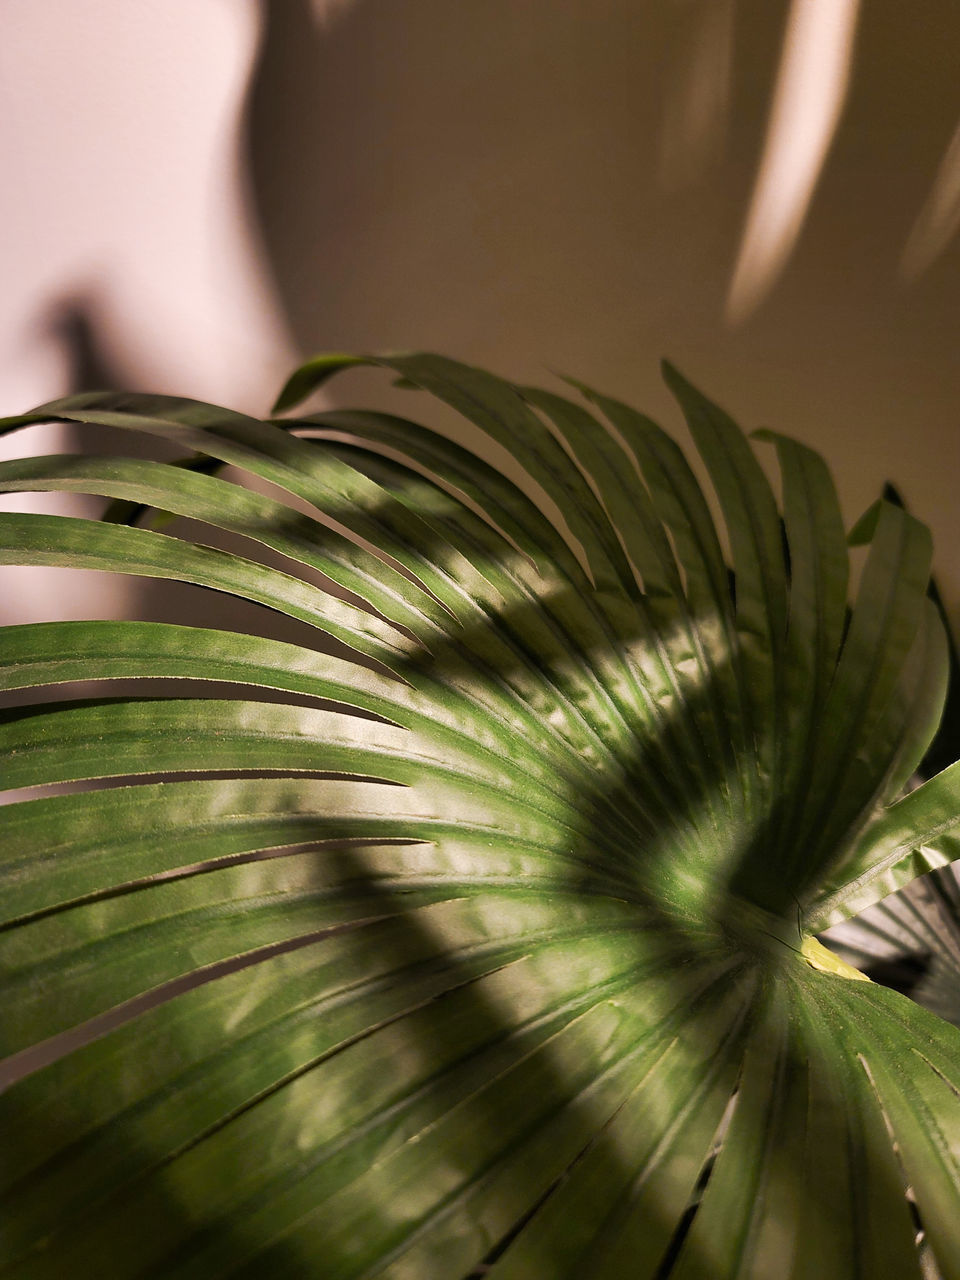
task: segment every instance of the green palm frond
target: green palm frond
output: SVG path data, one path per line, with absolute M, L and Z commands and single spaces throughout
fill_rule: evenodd
M 828 933 L 830 949 L 886 985 L 902 992 L 955 1025 L 960 1026 L 960 887 L 956 862 L 910 882 L 902 892 L 890 896 Z M 954 852 L 960 852 L 954 836 Z
M 896 505 L 881 502 L 853 532 L 869 548 L 855 601 L 848 603 L 848 546 L 829 471 L 812 450 L 769 432 L 783 479 L 782 504 L 740 429 L 671 368 L 666 371 L 712 481 L 725 534 L 679 446 L 647 417 L 582 385 L 564 394 L 517 386 L 443 357 L 319 357 L 294 374 L 279 402 L 287 410 L 341 369 L 370 362 L 450 406 L 511 455 L 530 481 L 521 487 L 436 430 L 384 413 L 338 410 L 273 423 L 167 396 L 81 395 L 5 421 L 7 430 L 45 420 L 100 424 L 165 441 L 179 461 L 69 456 L 0 462 L 0 491 L 74 490 L 108 499 L 107 521 L 5 512 L 0 518 L 2 563 L 70 566 L 186 582 L 265 607 L 263 635 L 149 621 L 44 623 L 0 632 L 0 688 L 16 694 L 0 721 L 4 788 L 29 790 L 0 809 L 0 957 L 4 978 L 0 1275 L 13 1278 L 251 1276 L 530 1280 L 550 1278 L 919 1277 L 935 1258 L 945 1278 L 960 1277 L 960 1030 L 861 976 L 812 936 L 953 858 L 960 821 L 960 764 L 904 793 L 935 731 L 946 690 L 947 651 L 939 618 L 925 598 L 931 551 L 926 528 Z M 271 634 L 275 617 L 294 620 L 299 641 Z

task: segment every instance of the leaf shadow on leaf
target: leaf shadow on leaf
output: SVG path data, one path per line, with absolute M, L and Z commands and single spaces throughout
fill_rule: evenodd
M 216 1265 L 233 1275 L 362 1276 L 394 1264 L 396 1276 L 624 1275 L 617 1251 L 642 1234 L 651 1277 L 721 1275 L 731 1246 L 722 1219 L 740 1156 L 756 1154 L 756 1178 L 771 1156 L 764 1128 L 781 1123 L 774 1082 L 809 1079 L 830 1065 L 789 1035 L 778 1042 L 771 990 L 791 963 L 811 982 L 841 981 L 810 974 L 793 955 L 788 932 L 751 941 L 725 891 L 741 865 L 761 853 L 770 821 L 731 823 L 725 848 L 715 844 L 728 763 L 720 753 L 697 778 L 677 780 L 673 762 L 717 691 L 708 680 L 655 714 L 656 731 L 638 733 L 594 774 L 581 769 L 567 779 L 571 836 L 528 901 L 519 886 L 475 874 L 494 851 L 474 850 L 470 876 L 428 864 L 423 875 L 392 876 L 360 849 L 337 848 L 334 889 L 328 880 L 331 848 L 307 851 L 300 891 L 365 910 L 349 937 L 371 937 L 386 998 L 394 1005 L 335 1044 L 277 1072 L 274 1081 L 242 1097 L 172 1150 L 135 1142 L 136 1122 L 110 1137 L 126 1183 L 109 1207 L 117 1225 L 87 1230 L 79 1204 L 72 1223 L 51 1206 L 64 1239 L 116 1274 L 189 1277 Z M 177 1012 L 229 989 L 242 1009 L 245 986 L 282 962 L 269 957 L 239 976 L 224 975 L 139 1016 L 116 1043 L 131 1056 L 177 1031 Z M 444 682 L 475 668 L 474 648 L 483 638 L 467 629 L 456 639 L 410 655 L 398 674 Z M 807 1158 L 775 1164 L 788 1229 L 800 1230 L 792 1204 L 829 1205 Z M 881 1126 L 864 1126 L 859 1166 L 905 1205 L 905 1178 L 898 1176 Z M 574 981 L 568 976 L 578 956 L 557 949 L 542 975 L 535 967 L 566 932 L 585 946 L 621 934 L 622 946 Z M 479 626 L 516 639 L 528 632 L 540 602 L 507 607 Z M 230 1034 L 234 1065 L 266 1048 L 264 1039 Z M 77 1156 L 86 1141 L 82 1118 L 51 1142 Z M 753 1202 L 738 1183 L 744 1241 L 764 1227 L 751 1219 Z M 594 663 L 619 662 L 635 636 L 619 634 L 610 654 L 588 654 Z M 646 1133 L 659 1137 L 642 1168 L 629 1138 Z M 199 1087 L 200 1067 L 187 1067 L 166 1089 Z M 190 1188 L 213 1189 L 213 1208 L 196 1210 Z M 732 1138 L 717 1136 L 733 1097 Z M 142 1257 L 146 1227 L 163 1235 Z M 95 1047 L 79 1056 L 110 1067 Z M 579 1196 L 590 1197 L 591 1216 L 577 1212 Z M 750 1076 L 740 1065 L 753 1036 Z M 707 873 L 702 860 L 719 852 L 719 866 Z M 44 1111 L 44 1123 L 56 1127 L 66 1117 Z M 359 1085 L 343 1063 L 368 1071 Z M 223 1190 L 229 1213 L 218 1213 L 216 1195 Z M 673 1176 L 650 1179 L 674 1159 Z M 786 1148 L 798 1132 L 782 1122 Z M 344 1095 L 328 1084 L 339 1069 Z
M 462 1037 L 464 1025 L 472 1028 L 470 1059 L 465 1064 L 471 1089 L 458 1103 L 462 1114 L 457 1131 L 495 1136 L 503 1131 L 505 1115 L 495 1093 L 484 1088 L 488 1061 L 502 1072 L 513 1061 L 504 1048 L 519 1035 L 509 1001 L 498 1003 L 487 994 L 475 968 L 463 968 L 442 932 L 431 931 L 424 912 L 409 908 L 410 884 L 402 890 L 372 878 L 361 850 L 342 849 L 338 854 L 344 893 L 357 884 L 377 900 L 369 908 L 371 916 L 395 918 L 401 925 L 400 933 L 380 950 L 382 967 L 391 974 L 440 966 L 446 973 L 441 992 L 432 997 L 437 1014 L 431 1024 L 414 1028 L 412 1047 L 432 1059 L 444 1059 L 445 1038 L 450 1035 L 442 1015 L 445 1000 L 458 1005 L 454 1033 Z M 278 1241 L 246 1263 L 251 1239 L 240 1226 L 255 1209 L 259 1194 L 224 1218 L 198 1224 L 190 1203 L 163 1189 L 163 1179 L 146 1176 L 157 1169 L 157 1151 L 133 1146 L 112 1152 L 124 1168 L 123 1186 L 110 1211 L 116 1226 L 99 1239 L 100 1255 L 117 1275 L 189 1275 L 200 1258 L 233 1256 L 240 1274 L 260 1275 L 265 1264 L 278 1276 L 304 1277 L 315 1274 L 315 1262 L 305 1261 L 295 1246 Z M 511 1179 L 507 1166 L 498 1167 L 496 1155 L 490 1158 L 491 1171 L 506 1179 L 509 1189 L 499 1191 L 495 1208 L 469 1238 L 456 1217 L 456 1194 L 438 1207 L 439 1235 L 444 1236 L 443 1219 L 450 1219 L 449 1264 L 429 1262 L 437 1275 L 483 1275 L 482 1269 L 507 1252 L 521 1226 L 533 1220 L 584 1157 L 591 1153 L 591 1179 L 627 1198 L 637 1172 L 615 1140 L 605 1141 L 605 1130 L 629 1091 L 622 1088 L 616 1106 L 609 1101 L 594 1114 L 583 1101 L 573 1107 L 576 1139 L 557 1160 L 555 1141 L 552 1165 L 543 1159 Z M 558 915 L 587 897 L 632 904 L 637 913 L 636 928 L 656 935 L 674 963 L 684 964 L 691 958 L 691 944 L 670 912 L 660 912 L 630 869 L 623 815 L 637 812 L 633 794 L 635 781 L 651 769 L 662 770 L 655 739 L 646 752 L 624 761 L 618 782 L 606 775 L 598 776 L 596 794 L 571 797 L 586 826 L 582 848 L 571 851 L 567 872 L 554 887 Z M 521 1112 L 513 1118 L 523 1122 L 514 1143 L 534 1138 L 546 1115 L 560 1123 L 572 1089 L 561 1060 L 553 1066 L 548 1048 L 540 1051 L 533 1089 L 548 1109 L 537 1116 Z M 322 1244 L 312 1243 L 332 1275 L 360 1274 L 352 1258 L 358 1240 L 381 1241 L 379 1256 L 403 1245 L 402 1231 L 384 1241 L 372 1223 L 348 1233 L 321 1231 Z M 688 1205 L 703 1165 L 709 1167 L 713 1138 L 711 1125 L 702 1152 L 691 1170 L 691 1187 L 679 1193 L 679 1207 L 658 1212 L 656 1205 L 645 1205 L 645 1228 L 664 1253 L 676 1248 L 676 1232 L 684 1211 L 687 1228 L 693 1211 Z M 73 1229 L 85 1240 L 84 1220 L 91 1207 L 80 1201 L 73 1216 L 61 1203 L 50 1248 L 69 1250 Z M 553 1014 L 559 1031 L 573 1017 L 617 997 L 625 984 L 619 978 L 572 1001 L 581 1008 Z M 66 1147 L 75 1157 L 90 1138 L 51 1133 L 58 1123 L 55 1107 L 43 1113 L 44 1144 L 54 1149 Z M 624 864 L 618 878 L 608 867 L 599 874 L 591 869 L 591 846 L 609 847 L 616 837 L 623 852 Z M 143 1225 L 147 1221 L 166 1242 L 154 1267 L 142 1271 Z M 538 1242 L 537 1265 L 549 1272 L 566 1260 L 565 1246 L 551 1244 L 549 1237 Z M 463 662 L 462 653 L 441 650 L 417 661 L 422 675 L 424 666 L 438 673 Z M 505 956 L 490 960 L 491 970 L 515 963 L 530 948 L 522 934 Z M 443 1098 L 443 1075 L 456 1078 L 456 1057 L 419 1088 L 436 1087 Z M 136 1021 L 161 1026 L 169 1006 L 139 1013 Z M 308 1160 L 284 1171 L 280 1182 L 293 1184 L 307 1173 Z M 318 1166 L 336 1155 L 328 1142 L 314 1157 Z M 372 1215 L 374 1222 L 383 1209 L 374 1201 L 354 1210 Z M 25 1264 L 42 1274 L 42 1255 L 33 1254 Z M 661 965 L 659 972 L 665 995 L 670 989 L 670 978 Z M 262 1093 L 248 1103 L 253 1113 L 268 1095 Z M 726 1083 L 728 1098 L 737 1086 L 734 1073 Z M 435 1240 L 427 1248 L 432 1259 L 441 1257 Z M 179 995 L 180 987 L 163 992 L 164 1001 Z M 443 896 L 464 892 L 454 882 Z M 79 1258 L 89 1248 L 98 1246 L 78 1242 Z M 231 1124 L 240 1119 L 244 1106 L 230 1114 Z M 29 709 L 12 713 L 17 718 L 31 715 Z M 17 1089 L 6 1100 L 16 1106 Z M 226 980 L 210 971 L 204 977 Z M 397 1024 L 403 1035 L 402 1009 Z M 279 1089 L 292 1083 L 285 1077 Z

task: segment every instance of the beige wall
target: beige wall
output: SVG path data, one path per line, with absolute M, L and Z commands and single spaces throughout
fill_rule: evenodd
M 956 612 L 960 599 L 960 521 L 955 500 L 960 469 L 960 245 L 954 240 L 919 279 L 907 285 L 900 273 L 900 257 L 960 117 L 960 13 L 954 0 L 862 0 L 849 98 L 795 251 L 766 300 L 738 327 L 724 323 L 726 299 L 760 157 L 788 7 L 784 0 L 740 0 L 735 6 L 727 117 L 709 104 L 707 138 L 664 172 L 664 130 L 682 133 L 684 106 L 698 23 L 724 0 L 360 0 L 325 31 L 310 29 L 303 5 L 276 5 L 254 109 L 254 175 L 268 241 L 301 345 L 360 349 L 435 347 L 522 378 L 543 378 L 547 367 L 572 371 L 677 422 L 657 377 L 658 358 L 666 354 L 750 426 L 769 423 L 822 448 L 838 472 L 846 512 L 852 520 L 890 477 L 936 532 L 939 573 Z
M 354 0 L 318 21 L 318 2 L 279 0 L 262 8 L 243 0 L 70 0 L 7 0 L 1 44 L 4 296 L 0 300 L 0 358 L 7 408 L 59 391 L 66 376 L 62 349 L 41 334 L 44 306 L 81 291 L 98 345 L 121 381 L 264 405 L 287 350 L 433 347 L 524 379 L 543 379 L 549 367 L 574 372 L 677 424 L 656 369 L 666 354 L 748 425 L 773 424 L 818 446 L 833 463 L 851 520 L 890 477 L 936 532 L 939 573 L 956 618 L 960 597 L 960 518 L 957 513 L 960 298 L 960 245 L 951 241 L 918 280 L 904 281 L 899 260 L 960 118 L 960 14 L 954 0 L 862 0 L 847 107 L 792 256 L 760 307 L 735 327 L 723 318 L 761 152 L 789 4 L 778 0 Z M 248 105 L 243 82 L 263 33 L 259 73 Z M 293 341 L 275 307 L 274 288 L 286 310 Z

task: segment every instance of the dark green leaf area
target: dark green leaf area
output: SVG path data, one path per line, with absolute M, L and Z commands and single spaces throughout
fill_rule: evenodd
M 67 1088 L 54 1113 L 36 1113 L 48 1094 L 39 1075 L 10 1095 L 14 1138 L 25 1124 L 39 1139 L 32 1165 L 9 1188 L 11 1258 L 28 1249 L 9 1274 L 45 1277 L 67 1262 L 80 1275 L 110 1263 L 116 1275 L 201 1275 L 214 1266 L 241 1273 L 422 1276 L 462 1274 L 509 1236 L 493 1275 L 619 1276 L 628 1258 L 638 1276 L 656 1276 L 684 1212 L 693 1221 L 676 1250 L 675 1275 L 769 1275 L 778 1261 L 800 1275 L 845 1278 L 864 1260 L 878 1277 L 920 1276 L 905 1188 L 914 1185 L 921 1221 L 956 1208 L 957 1042 L 901 997 L 782 964 L 758 980 L 752 969 L 703 956 L 699 962 L 623 928 L 578 934 L 572 915 L 563 930 L 537 938 L 536 917 L 449 903 L 392 923 L 376 924 L 258 967 L 258 984 L 228 978 L 186 995 L 76 1055 L 69 1074 L 54 1066 Z M 957 1244 L 947 1218 L 932 1247 L 948 1260 Z M 224 1019 L 233 1024 L 231 1053 L 210 1053 Z M 64 1149 L 62 1128 L 73 1111 L 78 1132 Z M 830 1211 L 841 1193 L 849 1210 L 838 1221 Z M 171 1053 L 170 1035 L 195 1048 Z M 501 1020 L 504 999 L 512 1009 L 509 1032 Z M 437 955 L 437 927 L 445 931 L 446 950 Z
M 293 1186 L 320 1161 L 320 1186 L 329 1157 L 342 1148 L 333 1185 L 367 1167 L 369 1153 L 403 1140 L 397 1125 L 421 1127 L 433 1111 L 428 1081 L 444 1080 L 444 1108 L 526 1055 L 605 993 L 615 991 L 644 967 L 662 968 L 666 958 L 662 943 L 640 947 L 622 912 L 539 902 L 533 896 L 489 895 L 482 901 L 441 904 L 390 923 L 372 924 L 303 952 L 259 967 L 254 987 L 218 991 L 200 989 L 148 1015 L 136 1036 L 123 1032 L 82 1052 L 76 1065 L 95 1059 L 95 1091 L 101 1100 L 89 1109 L 89 1084 L 76 1099 L 77 1117 L 87 1129 L 103 1107 L 117 1151 L 151 1138 L 160 1156 L 190 1140 L 179 1167 L 191 1178 L 190 1167 L 216 1157 L 222 1169 L 233 1166 L 253 1139 L 263 1152 L 246 1179 L 254 1192 L 274 1181 Z M 24 1083 L 14 1116 L 23 1116 L 46 1095 L 37 1077 Z M 143 1096 L 144 1104 L 109 1121 L 118 1104 L 117 1086 L 127 1098 Z M 509 1033 L 496 1015 L 497 1001 L 511 994 L 514 1012 Z M 39 1174 L 35 1211 L 50 1216 L 43 1174 Z M 98 1184 L 109 1171 L 94 1152 L 86 1154 Z M 215 1052 L 226 1027 L 232 1028 L 230 1054 Z M 295 1167 L 289 1167 L 290 1139 L 302 1154 Z M 62 1120 L 69 1115 L 69 1095 L 56 1110 Z M 141 1056 L 143 1047 L 153 1041 L 160 1055 Z M 76 1196 L 86 1199 L 85 1182 L 73 1182 Z M 223 1187 L 235 1200 L 247 1188 Z M 127 1139 L 116 1147 L 116 1126 Z M 311 1116 L 312 1138 L 301 1126 Z
M 371 555 L 357 555 L 357 549 L 340 533 L 318 523 L 315 518 L 235 484 L 170 465 L 124 458 L 43 457 L 0 462 L 0 492 L 37 491 L 76 491 L 123 499 L 133 499 L 171 515 L 186 517 L 244 537 L 326 577 L 340 588 L 403 625 L 417 625 L 424 615 L 435 620 L 442 615 L 442 607 L 402 575 L 386 571 Z
M 314 626 L 359 652 L 387 663 L 402 650 L 395 629 L 351 603 L 331 597 L 303 579 L 212 547 L 191 544 L 165 534 L 67 517 L 2 512 L 0 516 L 0 563 L 35 567 L 64 566 L 186 582 L 249 600 Z
M 960 763 L 908 791 L 936 729 L 945 695 L 947 652 L 941 621 L 925 601 L 931 546 L 922 524 L 883 501 L 854 530 L 867 555 L 854 600 L 841 509 L 825 463 L 807 447 L 770 432 L 758 433 L 782 481 L 778 488 L 731 417 L 668 368 L 703 467 L 642 413 L 577 383 L 583 399 L 518 385 L 444 357 L 316 357 L 291 377 L 279 405 L 289 409 L 339 371 L 372 363 L 464 421 L 469 448 L 410 418 L 342 408 L 272 423 L 170 396 L 74 396 L 0 424 L 6 430 L 49 418 L 157 437 L 188 465 L 75 456 L 3 462 L 0 489 L 97 493 L 113 503 L 104 521 L 8 512 L 0 514 L 0 561 L 184 581 L 311 625 L 318 648 L 200 625 L 94 620 L 4 628 L 0 640 L 0 972 L 4 991 L 0 1034 L 0 1275 L 11 1280 L 207 1280 L 207 1276 L 408 1280 L 921 1280 L 935 1263 L 946 1280 L 960 1280 L 960 1030 L 832 957 L 810 934 L 872 907 L 847 960 L 870 962 L 869 930 L 930 957 L 916 991 L 949 1018 L 957 968 L 955 884 L 948 869 L 894 905 L 876 903 L 960 853 Z

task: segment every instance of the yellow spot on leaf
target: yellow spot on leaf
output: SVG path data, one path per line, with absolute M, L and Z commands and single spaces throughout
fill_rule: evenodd
M 804 938 L 801 948 L 801 953 L 809 965 L 817 970 L 853 980 L 871 982 L 870 978 L 859 970 L 846 963 L 812 936 Z

